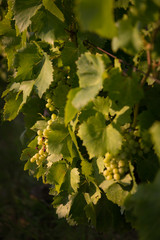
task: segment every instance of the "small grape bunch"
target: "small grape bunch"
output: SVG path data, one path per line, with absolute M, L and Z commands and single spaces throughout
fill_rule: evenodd
M 105 155 L 104 162 L 105 170 L 104 168 L 103 174 L 107 180 L 111 180 L 112 179 L 116 180 L 116 181 L 121 179 L 128 170 L 128 163 L 124 160 L 117 158 L 119 157 L 113 157 L 108 151 Z
M 53 112 L 55 109 L 53 101 L 50 97 L 47 97 L 46 109 L 47 107 L 49 110 L 49 111 Z

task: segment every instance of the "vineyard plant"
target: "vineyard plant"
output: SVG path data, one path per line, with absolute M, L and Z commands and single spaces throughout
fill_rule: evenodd
M 65 218 L 70 225 L 86 224 L 96 228 L 100 232 L 108 231 L 119 228 L 125 223 L 130 223 L 137 230 L 140 240 L 160 240 L 160 93 L 160 0 L 154 0 L 16 0 L 0 1 L 0 3 L 7 4 L 0 23 L 0 42 L 1 50 L 8 63 L 8 72 L 7 87 L 1 96 L 4 100 L 3 121 L 11 121 L 16 118 L 19 113 L 23 114 L 25 123 L 25 130 L 20 137 L 25 147 L 21 155 L 21 159 L 24 163 L 24 169 L 37 179 L 50 186 L 50 193 L 53 197 L 53 205 L 59 218 Z

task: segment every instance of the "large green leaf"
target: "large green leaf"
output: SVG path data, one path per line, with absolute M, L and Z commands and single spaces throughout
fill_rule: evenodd
M 51 184 L 55 184 L 55 189 L 58 193 L 60 190 L 61 186 L 64 181 L 64 178 L 67 171 L 67 168 L 65 163 L 61 161 L 54 163 L 49 170 L 49 173 L 48 173 L 46 178 L 48 183 Z
M 51 44 L 54 44 L 54 40 L 56 40 L 64 36 L 65 32 L 64 31 L 64 24 L 58 18 L 53 15 L 48 11 L 44 9 L 42 9 L 37 12 L 37 13 L 32 19 L 32 28 L 33 30 L 37 35 L 39 37 L 44 41 L 45 41 Z
M 44 92 L 48 89 L 50 85 L 53 80 L 53 70 L 52 63 L 49 58 L 49 56 L 45 53 L 44 52 L 44 56 L 40 64 L 39 63 L 40 70 L 39 74 L 36 80 L 35 81 L 35 85 L 37 88 L 39 97 L 41 98 Z
M 36 45 L 32 43 L 30 44 L 26 44 L 28 45 L 24 48 L 18 51 L 15 57 L 15 61 L 14 64 L 17 69 L 16 79 L 17 81 L 30 80 L 32 79 L 34 65 L 38 63 L 41 60 L 42 56 L 39 52 L 39 51 Z
M 140 100 L 143 96 L 143 91 L 140 86 L 139 80 L 137 75 L 135 74 L 134 73 L 132 77 L 124 77 L 121 72 L 120 73 L 118 69 L 114 69 L 110 71 L 109 74 L 108 78 L 105 79 L 104 84 L 104 90 L 109 92 L 108 93 L 108 94 L 111 99 L 112 100 L 117 101 L 120 106 L 124 106 L 124 105 L 128 106 L 132 106 Z
M 152 141 L 154 145 L 154 148 L 155 152 L 159 158 L 160 160 L 160 122 L 155 122 L 150 129 L 151 137 L 152 137 Z
M 48 11 L 49 11 L 58 18 L 62 21 L 64 21 L 64 17 L 63 14 L 53 1 L 47 0 L 43 0 L 43 4 Z
M 94 116 L 90 117 L 87 121 L 87 122 L 82 123 L 79 128 L 78 135 L 83 141 L 84 146 L 86 146 L 88 153 L 90 157 L 91 158 L 96 156 L 97 157 L 103 155 L 108 151 L 114 154 L 117 153 L 120 148 L 121 148 L 122 140 L 121 134 L 110 124 L 106 127 L 105 119 L 103 115 L 99 113 L 98 113 Z
M 81 55 L 82 56 L 78 59 L 77 64 L 78 69 L 77 74 L 79 78 L 79 90 L 72 101 L 72 105 L 76 108 L 79 109 L 86 105 L 89 101 L 93 100 L 94 98 L 102 88 L 103 81 L 104 65 L 101 55 L 92 55 L 91 53 L 87 52 L 85 54 Z
M 132 222 L 134 226 L 138 231 L 141 240 L 151 240 L 149 239 L 159 240 L 160 238 L 160 233 L 159 229 L 160 221 L 159 215 L 160 217 L 160 171 L 153 183 L 148 184 L 144 184 L 138 187 L 138 191 L 132 196 L 127 200 L 126 205 L 129 215 L 127 214 Z
M 80 24 L 83 30 L 88 31 L 94 32 L 98 34 L 103 37 L 110 38 L 112 38 L 116 33 L 116 29 L 114 21 L 113 10 L 113 0 L 103 0 L 99 1 L 95 0 L 76 0 L 76 6 L 75 10 Z
M 14 0 L 14 16 L 15 20 L 20 32 L 24 31 L 31 23 L 31 19 L 35 14 L 37 11 L 41 6 L 41 1 L 39 0 Z
M 13 93 L 13 92 L 9 94 L 5 99 L 6 102 L 4 108 L 4 112 L 3 114 L 4 120 L 8 120 L 10 121 L 14 119 L 18 114 L 20 110 L 23 99 L 22 94 L 19 94 L 17 97 L 17 93 Z

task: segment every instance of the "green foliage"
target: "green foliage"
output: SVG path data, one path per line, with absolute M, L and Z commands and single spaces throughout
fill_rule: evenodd
M 42 178 L 44 184 L 50 184 L 50 193 L 53 197 L 53 204 L 60 219 L 65 217 L 72 226 L 81 223 L 93 225 L 100 231 L 104 231 L 115 228 L 116 223 L 124 220 L 120 213 L 129 212 L 130 220 L 140 233 L 140 239 L 151 239 L 152 230 L 155 235 L 154 239 L 159 239 L 159 232 L 155 233 L 155 228 L 150 229 L 149 226 L 159 214 L 155 211 L 159 206 L 156 200 L 158 189 L 158 177 L 154 180 L 159 170 L 160 146 L 160 116 L 157 103 L 159 102 L 160 91 L 159 84 L 160 68 L 159 39 L 160 41 L 159 2 L 155 0 L 136 1 L 126 0 L 104 1 L 78 0 L 51 1 L 45 0 L 31 0 L 25 1 L 16 0 L 8 2 L 8 12 L 0 23 L 0 41 L 8 60 L 8 68 L 10 72 L 7 88 L 2 95 L 5 101 L 2 119 L 12 121 L 21 111 L 25 117 L 26 130 L 23 135 L 23 141 L 27 140 L 28 147 L 22 151 L 21 160 L 26 161 L 24 169 L 38 179 Z M 155 203 L 154 212 L 150 212 L 150 205 Z

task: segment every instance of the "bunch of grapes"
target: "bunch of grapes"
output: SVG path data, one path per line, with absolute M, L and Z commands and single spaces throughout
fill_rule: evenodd
M 49 95 L 48 94 L 47 98 L 46 108 L 50 109 L 48 110 L 52 112 L 56 109 L 55 108 L 54 103 L 53 102 Z
M 103 174 L 107 180 L 111 180 L 112 179 L 116 180 L 120 180 L 128 170 L 128 162 L 119 158 L 117 155 L 117 157 L 113 157 L 108 151 L 105 155 L 104 162 L 105 170 L 104 168 Z
M 56 118 L 57 117 L 56 114 L 53 113 L 50 120 L 48 120 L 47 125 L 47 127 L 43 130 L 38 130 L 37 133 L 38 136 L 37 141 L 37 148 L 38 152 L 29 160 L 33 163 L 34 161 L 39 166 L 45 161 L 48 155 L 48 142 L 47 135 L 50 128 L 50 126 L 52 123 Z

